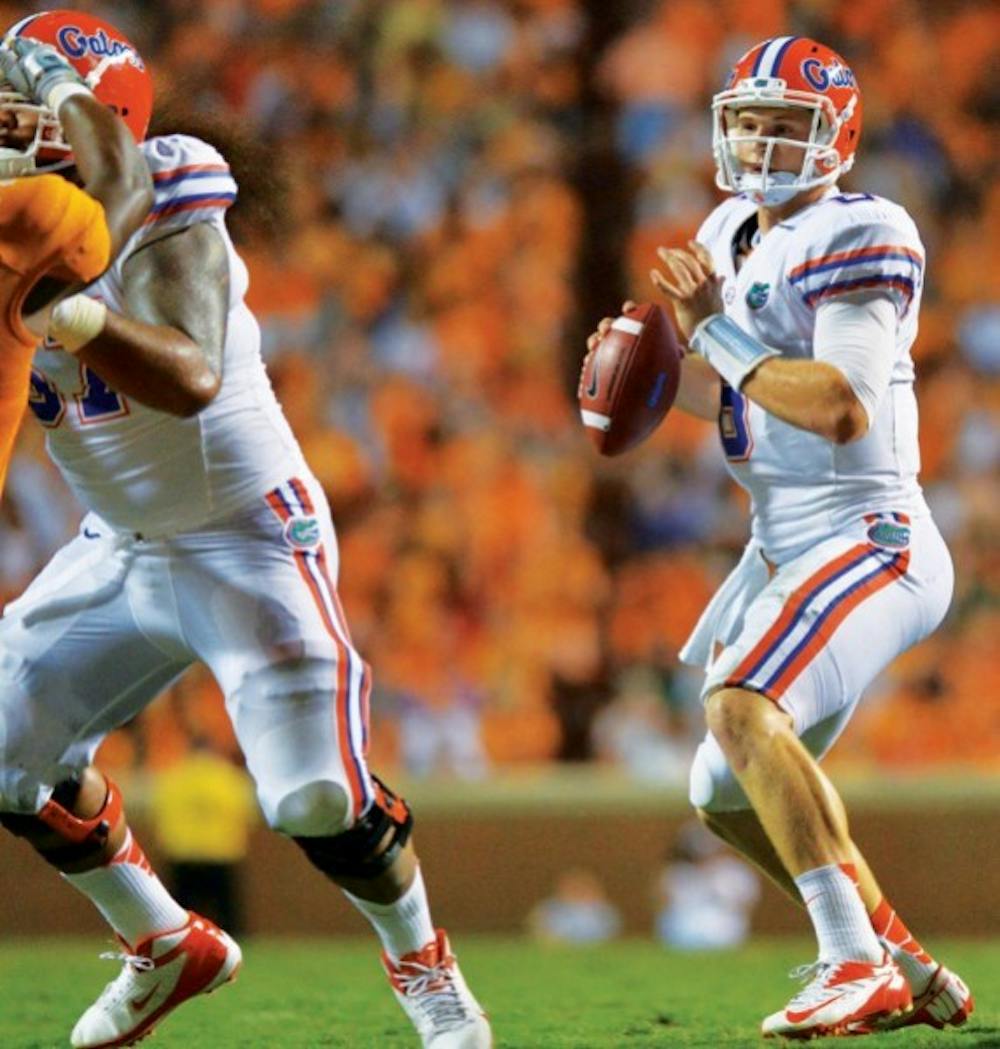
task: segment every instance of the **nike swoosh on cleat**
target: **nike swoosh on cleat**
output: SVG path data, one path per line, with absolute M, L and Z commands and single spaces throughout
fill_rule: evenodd
M 129 1003 L 131 1009 L 136 1012 L 141 1012 L 147 1006 L 159 987 L 158 982 L 148 993 L 141 998 L 131 1000 Z
M 820 1010 L 844 997 L 844 992 L 828 999 L 809 1009 L 799 1012 L 793 1012 L 787 1009 L 785 1015 L 789 1022 L 794 1023 L 799 1023 L 807 1019 Z

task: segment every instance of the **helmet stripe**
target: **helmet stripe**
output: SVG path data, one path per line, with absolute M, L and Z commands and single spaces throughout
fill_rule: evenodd
M 24 29 L 39 16 L 37 13 L 28 16 L 22 19 L 9 28 L 6 33 L 4 39 L 8 39 L 12 37 L 19 36 Z
M 760 45 L 760 49 L 757 54 L 756 60 L 751 71 L 751 76 L 754 77 L 758 75 L 762 62 L 762 60 L 772 40 L 770 39 Z
M 789 45 L 796 39 L 793 35 L 770 39 L 759 56 L 752 75 L 756 76 L 769 77 L 776 75 L 778 63 Z
M 774 77 L 780 76 L 780 72 L 781 64 L 789 48 L 794 42 L 801 38 L 794 36 L 785 38 L 784 43 L 773 61 L 770 75 Z

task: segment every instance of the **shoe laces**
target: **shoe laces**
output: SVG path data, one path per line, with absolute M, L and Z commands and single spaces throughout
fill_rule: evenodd
M 460 1026 L 468 1020 L 468 1011 L 453 976 L 452 966 L 446 961 L 434 966 L 426 966 L 418 962 L 405 962 L 396 970 L 395 981 L 399 990 L 419 1007 L 437 1031 L 444 1032 Z
M 804 985 L 794 996 L 790 1004 L 807 1005 L 827 992 L 825 985 L 827 976 L 835 966 L 821 958 L 813 962 L 797 966 L 789 972 L 789 978 L 798 981 Z
M 117 1004 L 133 993 L 136 980 L 140 975 L 155 969 L 155 962 L 150 957 L 122 952 L 104 952 L 99 955 L 100 960 L 123 962 L 123 966 L 117 977 L 106 986 L 101 996 L 107 1006 Z

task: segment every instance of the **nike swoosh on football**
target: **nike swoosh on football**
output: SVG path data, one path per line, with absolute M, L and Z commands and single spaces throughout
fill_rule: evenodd
M 798 1012 L 794 1013 L 790 1010 L 786 1010 L 786 1016 L 789 1022 L 794 1023 L 799 1023 L 809 1018 L 819 1010 L 835 1002 L 844 997 L 845 992 L 843 992 L 813 1007 L 802 1012 Z
M 598 388 L 599 368 L 599 360 L 595 357 L 593 364 L 593 368 L 591 381 L 586 393 L 588 397 L 596 397 Z
M 160 986 L 158 982 L 148 993 L 141 998 L 129 1001 L 130 1008 L 136 1012 L 139 1012 L 146 1007 Z

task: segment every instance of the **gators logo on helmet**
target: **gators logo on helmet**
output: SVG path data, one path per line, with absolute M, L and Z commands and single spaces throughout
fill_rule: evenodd
M 151 74 L 137 49 L 115 26 L 86 12 L 67 10 L 51 10 L 26 17 L 7 30 L 3 39 L 18 37 L 34 39 L 50 45 L 60 52 L 79 73 L 98 99 L 117 113 L 130 129 L 138 143 L 145 138 L 152 111 L 153 85 Z M 0 176 L 55 170 L 71 165 L 72 157 L 55 113 L 0 85 L 0 107 L 32 109 L 39 115 L 34 144 L 24 151 L 0 150 Z
M 713 149 L 717 166 L 717 185 L 727 191 L 750 194 L 758 203 L 778 204 L 809 188 L 831 184 L 852 166 L 860 134 L 862 113 L 860 92 L 853 72 L 835 51 L 807 37 L 783 36 L 764 41 L 749 50 L 737 61 L 727 80 L 725 89 L 713 97 Z M 809 139 L 802 141 L 764 136 L 735 135 L 732 117 L 742 108 L 788 108 L 809 111 L 813 117 Z M 776 144 L 798 146 L 802 152 L 802 166 L 797 173 L 768 171 L 771 151 Z M 754 141 L 765 144 L 765 162 L 761 171 L 744 169 L 736 154 L 735 145 Z

